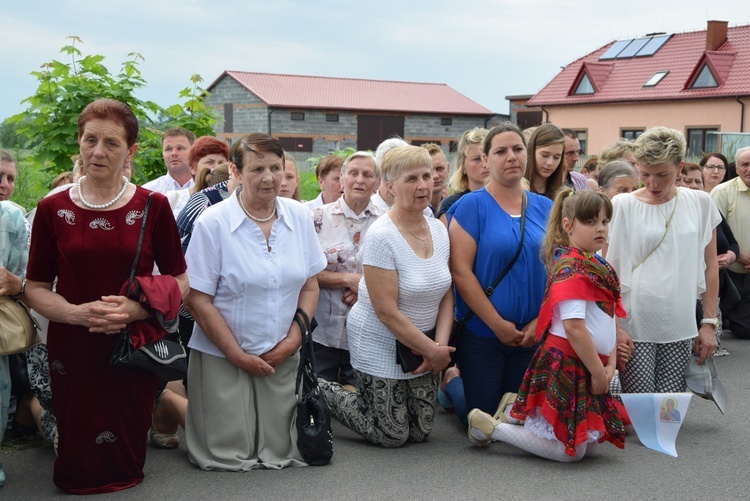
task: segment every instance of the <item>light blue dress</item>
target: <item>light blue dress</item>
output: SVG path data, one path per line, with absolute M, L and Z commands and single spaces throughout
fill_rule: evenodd
M 13 274 L 23 278 L 25 274 L 28 258 L 29 231 L 24 216 L 23 210 L 9 201 L 1 201 L 0 206 L 0 264 Z M 11 384 L 8 361 L 8 356 L 0 356 L 0 444 L 2 444 L 5 429 L 7 425 L 9 404 L 11 389 Z M 0 477 L 2 477 L 2 467 L 0 463 Z

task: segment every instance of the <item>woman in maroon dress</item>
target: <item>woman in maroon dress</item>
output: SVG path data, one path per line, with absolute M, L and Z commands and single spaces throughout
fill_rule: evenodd
M 110 358 L 121 330 L 127 326 L 130 333 L 150 341 L 166 334 L 158 319 L 165 309 L 126 298 L 120 291 L 127 279 L 133 262 L 148 191 L 131 184 L 123 175 L 123 167 L 131 161 L 137 149 L 138 123 L 131 110 L 121 102 L 102 98 L 88 105 L 78 118 L 78 141 L 86 175 L 72 188 L 42 200 L 38 206 L 33 228 L 26 292 L 30 306 L 50 320 L 48 343 L 53 403 L 57 418 L 59 442 L 53 480 L 65 492 L 84 494 L 116 491 L 134 486 L 142 480 L 146 453 L 146 439 L 158 383 L 156 378 L 145 373 L 110 367 Z M 169 299 L 167 308 L 175 312 L 188 286 L 178 233 L 168 202 L 162 195 L 154 193 L 151 200 L 136 277 L 150 277 L 155 263 L 162 275 L 150 280 Z M 56 291 L 51 290 L 56 277 Z

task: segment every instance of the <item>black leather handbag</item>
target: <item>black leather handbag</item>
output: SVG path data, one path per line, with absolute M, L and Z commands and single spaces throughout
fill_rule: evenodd
M 332 435 L 329 411 L 317 382 L 315 367 L 313 342 L 311 338 L 309 316 L 301 309 L 297 309 L 294 319 L 299 325 L 302 335 L 299 364 L 297 376 L 295 392 L 298 398 L 296 423 L 298 432 L 297 445 L 304 461 L 309 465 L 320 466 L 327 464 L 331 459 L 333 454 Z
M 110 361 L 112 366 L 148 372 L 159 377 L 161 381 L 166 382 L 185 378 L 187 374 L 186 350 L 179 340 L 177 342 L 163 339 L 148 343 L 137 349 L 133 346 L 127 327 L 121 332 Z M 128 290 L 131 290 L 134 280 L 135 272 L 139 260 L 151 197 L 150 193 L 145 205 L 135 257 L 128 280 Z
M 396 361 L 399 365 L 404 373 L 410 373 L 414 371 L 423 363 L 424 359 L 421 355 L 417 355 L 408 347 L 396 339 Z M 424 333 L 427 337 L 433 340 L 435 339 L 436 329 L 434 328 Z

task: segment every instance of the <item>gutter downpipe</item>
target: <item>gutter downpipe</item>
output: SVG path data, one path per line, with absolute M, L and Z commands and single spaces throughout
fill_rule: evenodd
M 271 115 L 275 110 L 269 106 L 268 110 L 267 119 L 268 130 L 267 134 L 270 136 L 272 134 L 271 119 Z
M 740 132 L 744 134 L 744 119 L 745 107 L 745 103 L 740 100 L 740 96 L 736 96 L 736 100 L 741 106 L 740 127 Z
M 545 115 L 545 122 L 543 123 L 550 123 L 549 120 L 549 114 L 548 110 L 545 109 L 544 106 L 540 106 L 542 111 Z

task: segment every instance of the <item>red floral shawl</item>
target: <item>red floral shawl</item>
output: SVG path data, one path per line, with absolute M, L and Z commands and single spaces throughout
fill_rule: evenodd
M 555 249 L 555 259 L 549 274 L 541 307 L 537 322 L 536 335 L 536 340 L 540 341 L 551 324 L 553 306 L 561 301 L 571 299 L 579 299 L 595 301 L 599 308 L 610 316 L 626 317 L 626 313 L 621 302 L 619 277 L 609 263 L 600 256 L 586 254 L 575 248 L 560 246 Z

